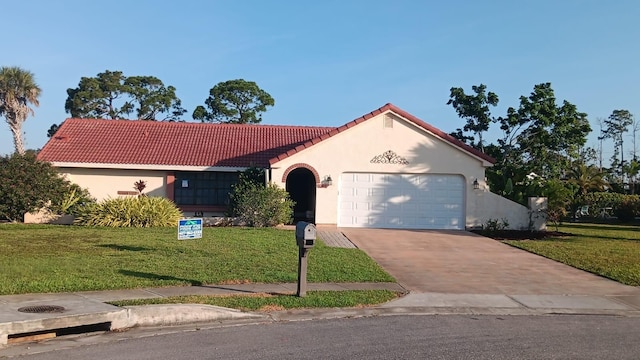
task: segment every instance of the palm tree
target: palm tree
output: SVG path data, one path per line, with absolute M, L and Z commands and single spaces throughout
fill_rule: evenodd
M 24 154 L 24 144 L 22 136 L 22 125 L 29 115 L 33 115 L 34 111 L 29 105 L 39 106 L 38 96 L 40 96 L 41 90 L 35 82 L 34 75 L 30 72 L 17 67 L 0 67 L 0 116 L 4 116 L 13 134 L 14 143 L 16 152 L 20 154 Z
M 586 194 L 589 190 L 603 191 L 608 184 L 604 178 L 604 173 L 594 166 L 588 166 L 583 163 L 575 165 L 569 172 L 568 176 L 569 178 L 569 182 L 577 185 L 581 194 Z

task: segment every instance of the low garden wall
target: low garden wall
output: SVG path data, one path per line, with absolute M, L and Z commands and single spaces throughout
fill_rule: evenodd
M 546 198 L 529 198 L 529 208 L 520 204 L 488 191 L 478 191 L 472 200 L 475 207 L 475 217 L 468 219 L 467 227 L 474 229 L 484 228 L 489 224 L 497 224 L 507 229 L 522 230 L 542 231 L 546 230 L 546 217 L 545 212 L 547 203 Z

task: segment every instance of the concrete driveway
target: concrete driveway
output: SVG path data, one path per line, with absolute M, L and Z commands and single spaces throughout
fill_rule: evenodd
M 508 294 L 531 295 L 640 295 L 640 289 L 615 282 L 527 252 L 469 232 L 458 231 L 402 230 L 346 228 L 339 228 L 356 246 L 364 251 L 376 261 L 402 285 L 413 292 L 427 292 L 461 294 Z

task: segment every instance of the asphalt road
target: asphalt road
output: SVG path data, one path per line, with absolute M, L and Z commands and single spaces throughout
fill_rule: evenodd
M 19 359 L 99 359 L 104 360 L 121 359 L 289 359 L 562 359 L 640 359 L 640 318 L 626 317 L 557 315 L 553 316 L 396 316 L 272 323 L 194 329 L 162 334 L 162 329 L 153 335 L 147 330 L 132 330 L 125 334 L 107 334 L 85 339 L 75 347 L 25 356 Z M 37 351 L 39 344 L 31 346 L 31 351 Z

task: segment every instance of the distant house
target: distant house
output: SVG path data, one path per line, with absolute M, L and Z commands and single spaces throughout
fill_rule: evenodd
M 480 226 L 490 219 L 508 219 L 511 227 L 526 227 L 530 219 L 526 208 L 490 193 L 484 181 L 486 167 L 493 165 L 493 159 L 391 104 L 387 105 L 337 128 L 331 127 L 219 124 L 117 120 L 67 119 L 38 155 L 39 159 L 51 162 L 70 180 L 86 188 L 98 199 L 136 194 L 132 184 L 139 179 L 147 182 L 146 194 L 170 198 L 188 215 L 202 212 L 205 216 L 222 215 L 228 204 L 228 194 L 240 171 L 255 165 L 265 170 L 265 179 L 286 189 L 296 203 L 295 220 L 305 220 L 320 224 L 335 224 L 342 227 L 362 227 L 428 229 L 462 229 Z

